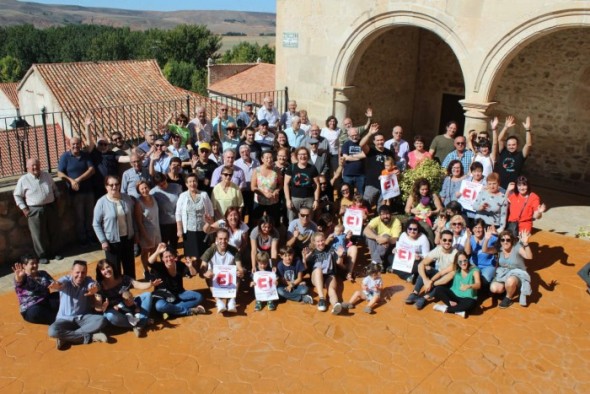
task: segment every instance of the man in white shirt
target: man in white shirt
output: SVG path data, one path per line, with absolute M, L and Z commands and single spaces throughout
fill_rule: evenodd
M 401 171 L 405 170 L 408 162 L 409 144 L 408 142 L 402 139 L 403 134 L 403 130 L 401 126 L 397 125 L 393 128 L 392 135 L 393 138 L 386 141 L 384 147 L 394 152 L 395 152 L 393 145 L 395 142 L 397 145 L 397 151 L 396 153 L 399 158 L 399 160 L 396 164 Z
M 273 132 L 278 129 L 280 118 L 278 111 L 273 105 L 274 103 L 273 99 L 269 96 L 264 98 L 263 105 L 257 112 L 257 117 L 260 122 L 264 119 L 268 120 L 270 130 Z

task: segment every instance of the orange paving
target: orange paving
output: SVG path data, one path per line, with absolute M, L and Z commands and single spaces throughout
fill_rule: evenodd
M 137 338 L 130 332 L 113 333 L 111 343 L 75 346 L 66 351 L 57 351 L 53 340 L 47 338 L 47 327 L 27 324 L 19 317 L 15 293 L 0 295 L 0 393 L 78 392 L 206 393 L 395 392 L 590 392 L 590 298 L 576 273 L 589 259 L 590 242 L 540 231 L 531 238 L 535 258 L 528 265 L 534 291 L 527 309 L 516 304 L 501 311 L 489 299 L 475 312 L 466 319 L 433 311 L 431 304 L 421 311 L 403 303 L 410 286 L 390 273 L 383 277 L 390 298 L 370 316 L 357 309 L 346 315 L 335 316 L 317 311 L 316 307 L 294 303 L 280 304 L 275 312 L 254 312 L 252 297 L 243 294 L 238 298 L 239 315 L 228 318 L 215 314 L 177 319 L 155 325 L 145 338 Z M 195 278 L 185 282 L 188 289 L 206 287 L 203 279 Z M 348 298 L 360 285 L 346 282 L 343 297 Z

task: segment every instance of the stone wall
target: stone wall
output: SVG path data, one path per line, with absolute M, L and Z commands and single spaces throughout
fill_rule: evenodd
M 11 264 L 22 255 L 34 251 L 27 223 L 27 219 L 23 216 L 22 212 L 16 205 L 13 195 L 14 187 L 0 189 L 0 265 Z M 58 233 L 56 246 L 59 250 L 77 239 L 75 229 L 73 211 L 70 206 L 71 202 L 65 184 L 60 181 L 56 181 L 60 192 L 60 198 L 58 198 L 58 215 L 59 221 L 56 225 Z
M 527 115 L 531 115 L 533 128 L 533 148 L 525 166 L 527 174 L 547 182 L 565 182 L 568 186 L 577 188 L 577 192 L 590 193 L 590 134 L 587 129 L 590 122 L 590 37 L 588 29 L 567 29 L 545 36 L 525 47 L 510 63 L 498 83 L 494 98 L 499 104 L 493 108 L 491 115 L 497 115 L 503 120 L 508 113 L 517 117 L 517 126 L 513 131 L 523 143 L 524 139 L 524 129 L 521 124 Z

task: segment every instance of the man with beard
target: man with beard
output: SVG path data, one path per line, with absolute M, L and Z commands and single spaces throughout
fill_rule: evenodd
M 366 175 L 365 188 L 363 198 L 368 204 L 371 207 L 381 201 L 381 188 L 380 179 L 381 173 L 384 168 L 384 162 L 387 157 L 395 158 L 394 152 L 384 147 L 385 139 L 383 135 L 379 133 L 379 125 L 375 123 L 371 125 L 368 133 L 363 138 L 360 143 L 362 149 L 366 156 L 365 175 Z M 369 146 L 368 141 L 372 137 L 374 146 Z

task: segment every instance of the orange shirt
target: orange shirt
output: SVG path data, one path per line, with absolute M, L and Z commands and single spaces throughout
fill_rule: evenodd
M 530 232 L 532 229 L 533 214 L 538 208 L 540 204 L 540 197 L 534 193 L 529 193 L 528 199 L 520 194 L 512 194 L 509 198 L 509 210 L 508 221 L 510 222 L 519 221 L 519 230 L 526 230 Z

